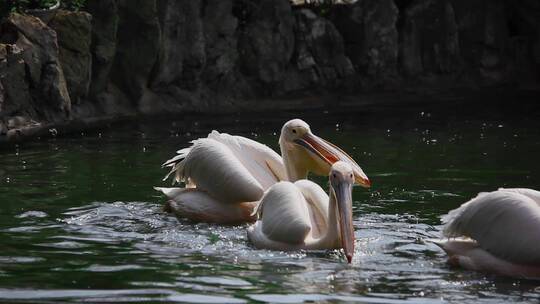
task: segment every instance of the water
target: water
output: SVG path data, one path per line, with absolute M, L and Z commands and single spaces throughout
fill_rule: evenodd
M 395 108 L 375 107 L 342 113 L 315 111 L 303 114 L 291 113 L 220 117 L 188 116 L 173 122 L 144 122 L 113 125 L 105 129 L 67 137 L 23 143 L 0 147 L 0 302 L 14 303 L 91 302 L 109 303 L 152 302 L 220 302 L 240 303 L 256 301 L 280 303 L 314 302 L 409 303 L 464 303 L 539 302 L 540 282 L 499 277 L 452 268 L 446 265 L 444 253 L 427 240 L 440 236 L 440 217 L 479 192 L 504 187 L 540 187 L 540 141 L 539 106 L 525 100 L 520 106 L 507 102 L 472 107 L 465 102 L 458 105 L 419 105 Z M 164 214 L 161 209 L 163 199 L 151 186 L 166 185 L 161 179 L 165 173 L 160 164 L 191 139 L 202 136 L 213 128 L 254 138 L 276 148 L 280 125 L 291 117 L 301 117 L 311 123 L 313 131 L 344 148 L 359 162 L 373 182 L 373 189 L 354 188 L 354 222 L 357 240 L 355 258 L 350 266 L 337 251 L 297 252 L 276 252 L 255 249 L 246 242 L 245 226 L 227 227 L 192 223 Z M 325 178 L 315 178 L 326 189 Z

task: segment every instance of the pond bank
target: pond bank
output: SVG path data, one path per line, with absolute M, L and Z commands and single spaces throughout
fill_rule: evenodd
M 132 113 L 71 119 L 59 122 L 45 123 L 38 123 L 34 121 L 26 121 L 18 122 L 20 126 L 10 130 L 5 134 L 0 135 L 0 144 L 5 143 L 64 136 L 77 133 L 84 133 L 91 130 L 102 130 L 109 129 L 120 123 L 132 121 L 172 121 L 182 119 L 188 121 L 207 120 L 211 117 L 223 123 L 227 118 L 246 117 L 253 114 L 262 115 L 267 118 L 274 113 L 278 117 L 315 115 L 319 117 L 321 113 L 330 113 L 334 115 L 341 115 L 354 113 L 365 115 L 373 111 L 384 109 L 392 109 L 396 111 L 415 109 L 426 110 L 447 108 L 449 116 L 459 108 L 467 108 L 462 114 L 470 115 L 476 113 L 480 116 L 485 108 L 498 109 L 502 114 L 506 111 L 526 115 L 530 108 L 534 113 L 538 113 L 540 107 L 536 102 L 540 93 L 539 89 L 523 89 L 519 90 L 506 88 L 480 89 L 462 89 L 431 89 L 400 91 L 377 92 L 349 95 L 326 94 L 318 96 L 308 95 L 306 91 L 300 95 L 270 99 L 248 100 L 239 102 L 232 106 L 200 111 L 173 110 L 150 114 L 136 114 Z
M 367 100 L 385 103 L 385 99 L 401 99 L 404 92 L 422 97 L 423 93 L 445 96 L 451 90 L 463 91 L 518 90 L 522 87 L 539 88 L 540 69 L 540 8 L 532 1 L 513 2 L 503 1 L 416 1 L 366 0 L 350 5 L 338 5 L 326 11 L 313 7 L 292 6 L 288 0 L 222 0 L 218 1 L 120 0 L 89 0 L 84 12 L 57 10 L 31 15 L 11 14 L 0 23 L 0 140 L 55 133 L 54 129 L 86 128 L 125 118 L 180 113 L 225 113 L 237 111 L 261 111 L 285 109 L 302 109 L 335 104 L 335 96 L 355 96 L 348 99 L 352 106 L 361 107 Z

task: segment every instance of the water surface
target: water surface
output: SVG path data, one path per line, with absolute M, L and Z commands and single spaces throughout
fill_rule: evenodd
M 493 105 L 472 107 L 467 104 L 430 106 L 422 105 L 394 108 L 376 107 L 343 113 L 324 111 L 218 117 L 191 116 L 179 117 L 176 121 L 127 123 L 67 137 L 29 142 L 0 147 L 0 302 L 50 303 L 55 302 L 220 302 L 241 303 L 255 301 L 281 303 L 313 302 L 410 303 L 500 303 L 540 301 L 540 282 L 499 277 L 452 268 L 445 264 L 445 255 L 428 239 L 440 237 L 440 217 L 478 193 L 504 187 L 540 187 L 540 141 L 539 108 L 532 102 L 524 102 L 519 107 L 508 101 Z M 205 135 L 212 129 L 247 136 L 276 148 L 281 124 L 288 119 L 300 116 L 309 122 L 316 133 L 340 146 L 355 158 L 374 183 L 371 189 L 354 188 L 354 222 L 356 233 L 356 252 L 352 265 L 347 265 L 338 251 L 298 252 L 276 252 L 255 249 L 246 242 L 245 226 L 227 227 L 192 223 L 164 214 L 161 209 L 163 199 L 151 186 L 168 184 L 161 181 L 165 172 L 159 165 L 192 139 Z M 314 178 L 326 190 L 326 178 Z

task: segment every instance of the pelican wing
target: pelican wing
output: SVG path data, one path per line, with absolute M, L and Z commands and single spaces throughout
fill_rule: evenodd
M 233 136 L 226 133 L 220 133 L 216 131 L 212 131 L 207 137 L 220 142 L 228 147 L 232 152 L 244 166 L 262 186 L 264 190 L 268 189 L 272 185 L 279 181 L 287 180 L 285 169 L 281 156 L 267 146 L 247 138 L 239 136 Z
M 313 182 L 308 180 L 299 180 L 294 183 L 301 192 L 307 202 L 312 230 L 312 237 L 316 239 L 322 236 L 328 228 L 328 221 L 329 197 L 320 186 Z
M 468 237 L 475 240 L 481 248 L 502 259 L 517 263 L 532 265 L 540 265 L 540 192 L 529 189 L 500 189 L 500 190 L 488 193 L 481 193 L 476 197 L 465 203 L 441 219 L 445 225 L 443 234 L 448 237 Z
M 247 138 L 220 133 L 213 131 L 207 138 L 203 138 L 192 141 L 192 146 L 178 151 L 176 156 L 165 162 L 162 166 L 171 167 L 171 170 L 165 179 L 174 174 L 175 182 L 184 182 L 206 192 L 224 202 L 231 203 L 245 202 L 259 200 L 266 189 L 276 182 L 285 178 L 285 171 L 281 157 L 268 147 Z
M 534 189 L 522 188 L 499 188 L 498 192 L 499 191 L 510 192 L 522 194 L 528 197 L 533 200 L 540 206 L 540 191 L 532 190 Z
M 307 207 L 307 203 L 301 191 L 293 184 L 289 182 L 279 182 L 270 188 L 261 200 L 260 213 L 261 211 L 262 232 L 266 238 L 272 241 L 293 244 L 303 244 L 306 237 L 311 229 L 309 211 Z
M 173 167 L 171 171 L 175 173 L 176 180 L 190 183 L 195 185 L 197 189 L 202 190 L 222 202 L 227 203 L 235 203 L 255 201 L 260 199 L 264 191 L 260 184 L 242 164 L 234 153 L 225 145 L 215 140 L 207 138 L 194 140 L 192 145 L 182 158 L 165 164 Z

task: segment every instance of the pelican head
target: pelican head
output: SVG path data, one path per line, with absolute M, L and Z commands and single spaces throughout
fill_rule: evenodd
M 343 161 L 337 161 L 332 165 L 329 176 L 330 184 L 330 200 L 335 202 L 336 210 L 329 212 L 336 212 L 339 226 L 341 246 L 343 249 L 349 263 L 351 263 L 354 252 L 354 241 L 355 241 L 352 217 L 352 185 L 354 184 L 355 180 L 353 169 L 349 164 Z
M 298 119 L 293 119 L 284 124 L 281 133 L 279 141 L 281 152 L 290 182 L 305 178 L 308 172 L 312 172 L 318 175 L 325 175 L 329 172 L 331 165 L 338 161 L 343 161 L 349 164 L 353 171 L 354 179 L 355 183 L 367 188 L 371 186 L 370 181 L 358 164 L 345 152 L 338 147 L 327 141 L 313 134 L 308 124 L 302 120 Z

